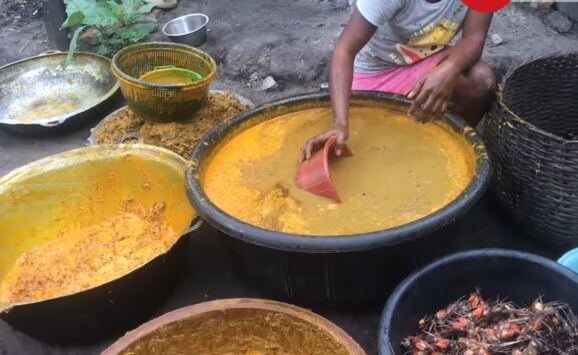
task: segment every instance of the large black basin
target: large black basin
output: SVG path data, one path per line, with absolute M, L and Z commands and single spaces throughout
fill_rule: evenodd
M 533 254 L 497 249 L 484 249 L 454 254 L 435 262 L 416 272 L 403 281 L 391 295 L 383 312 L 379 332 L 379 351 L 381 355 L 406 354 L 400 344 L 404 338 L 417 333 L 419 319 L 426 315 L 431 314 L 473 291 L 478 286 L 481 290 L 484 298 L 493 299 L 497 297 L 506 298 L 520 305 L 529 305 L 539 296 L 543 296 L 545 301 L 559 301 L 570 304 L 575 312 L 578 313 L 578 275 L 553 261 Z
M 414 222 L 392 229 L 357 235 L 333 237 L 309 237 L 266 230 L 243 222 L 224 212 L 211 202 L 203 190 L 202 179 L 204 164 L 213 151 L 225 140 L 240 128 L 247 128 L 281 115 L 317 107 L 328 107 L 330 103 L 329 94 L 317 93 L 276 101 L 239 114 L 235 119 L 218 127 L 205 136 L 194 151 L 187 175 L 189 197 L 198 213 L 207 221 L 226 234 L 235 238 L 234 244 L 240 258 L 242 272 L 269 292 L 268 296 L 304 305 L 334 304 L 368 305 L 382 302 L 394 285 L 418 266 L 444 253 L 444 243 L 454 236 L 451 225 L 474 205 L 486 188 L 490 172 L 489 162 L 483 144 L 473 129 L 467 128 L 463 120 L 449 113 L 443 117 L 451 127 L 465 136 L 467 140 L 474 148 L 477 160 L 475 176 L 465 191 L 454 201 L 435 213 Z M 404 98 L 382 93 L 358 92 L 353 94 L 350 104 L 393 109 L 405 113 L 409 102 Z

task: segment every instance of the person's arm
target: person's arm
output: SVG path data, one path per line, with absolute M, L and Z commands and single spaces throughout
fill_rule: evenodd
M 464 23 L 462 37 L 458 42 L 451 50 L 449 57 L 421 78 L 416 84 L 408 96 L 414 103 L 410 109 L 410 113 L 422 121 L 426 121 L 446 111 L 450 102 L 452 97 L 454 84 L 459 75 L 466 71 L 477 63 L 481 58 L 486 38 L 492 19 L 492 13 L 483 13 L 472 10 L 469 10 Z
M 359 10 L 355 9 L 352 15 L 337 42 L 332 55 L 330 70 L 330 91 L 334 120 L 333 127 L 329 130 L 307 141 L 301 152 L 299 160 L 301 162 L 309 159 L 314 152 L 324 145 L 326 141 L 335 136 L 337 143 L 334 151 L 338 157 L 342 154 L 343 147 L 348 137 L 348 115 L 354 66 L 354 60 L 358 52 L 364 47 L 374 34 L 377 28 L 362 16 Z

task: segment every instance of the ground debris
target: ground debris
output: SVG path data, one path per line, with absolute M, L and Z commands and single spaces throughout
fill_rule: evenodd
M 503 43 L 504 41 L 502 37 L 499 34 L 495 33 L 490 36 L 491 43 L 493 46 L 497 46 Z
M 546 22 L 555 30 L 560 33 L 566 33 L 570 31 L 572 27 L 572 23 L 570 19 L 563 13 L 559 11 L 554 11 L 546 16 Z
M 0 0 L 0 27 L 18 23 L 21 24 L 28 24 L 32 19 L 40 16 L 40 11 L 43 5 L 43 0 Z
M 270 91 L 275 90 L 278 86 L 277 82 L 275 80 L 272 76 L 267 76 L 263 81 L 261 87 L 262 90 L 265 91 Z

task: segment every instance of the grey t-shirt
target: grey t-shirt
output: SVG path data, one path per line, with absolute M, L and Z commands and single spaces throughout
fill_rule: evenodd
M 447 45 L 460 30 L 467 14 L 467 7 L 459 0 L 441 0 L 435 3 L 431 3 L 424 0 L 358 0 L 357 5 L 358 10 L 366 20 L 378 28 L 373 37 L 358 54 L 355 60 L 355 71 L 359 73 L 369 73 L 383 70 L 396 66 L 410 65 L 444 49 Z

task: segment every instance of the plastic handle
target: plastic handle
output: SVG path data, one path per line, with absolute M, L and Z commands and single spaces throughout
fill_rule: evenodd
M 165 66 L 158 66 L 154 67 L 154 71 L 158 70 L 175 69 L 179 72 L 186 75 L 188 77 L 195 80 L 199 80 L 204 79 L 202 75 L 194 71 L 176 67 L 172 65 L 169 65 Z
M 188 71 L 187 73 L 189 77 L 195 80 L 199 80 L 203 79 L 202 75 L 199 74 L 199 73 L 191 71 Z
M 41 126 L 48 127 L 52 127 L 57 126 L 63 123 L 69 117 L 63 117 L 65 118 L 58 119 L 58 120 L 41 123 L 40 124 Z

